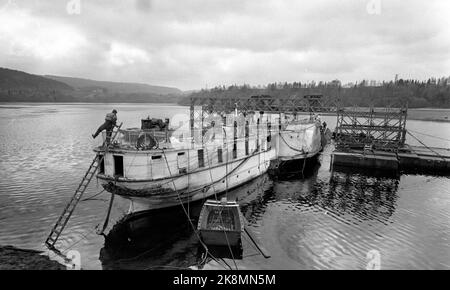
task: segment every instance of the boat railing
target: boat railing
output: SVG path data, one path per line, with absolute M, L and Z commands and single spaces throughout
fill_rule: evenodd
M 144 130 L 137 128 L 121 129 L 118 134 L 112 145 L 117 148 L 129 150 L 146 150 L 166 148 L 166 149 L 173 148 L 190 148 L 193 146 L 204 146 L 210 143 L 231 143 L 235 141 L 250 140 L 254 140 L 266 137 L 267 130 L 267 126 L 257 126 L 253 125 L 248 127 L 248 131 L 243 127 L 237 128 L 236 132 L 238 136 L 235 136 L 235 131 L 232 126 L 209 128 L 194 128 L 192 132 L 190 129 L 183 128 L 163 130 Z M 103 140 L 107 139 L 107 133 L 103 131 Z M 272 127 L 272 134 L 276 130 L 275 126 Z
M 150 149 L 157 148 L 160 143 L 170 143 L 170 136 L 173 130 L 157 131 L 159 130 L 143 130 L 135 128 L 129 129 L 120 129 L 116 138 L 113 143 L 114 147 L 119 147 L 125 149 Z M 103 132 L 103 140 L 106 140 L 107 136 L 107 132 Z

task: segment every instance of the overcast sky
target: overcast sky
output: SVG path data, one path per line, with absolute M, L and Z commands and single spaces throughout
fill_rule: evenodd
M 302 81 L 339 79 L 344 82 L 366 79 L 391 80 L 398 73 L 400 77 L 425 79 L 431 76 L 450 76 L 450 0 L 419 1 L 415 0 L 291 0 L 222 0 L 150 0 L 0 0 L 0 66 L 36 73 L 91 78 L 101 80 L 141 82 L 150 84 L 172 86 L 185 90 L 224 85 L 248 83 L 254 85 L 277 81 Z

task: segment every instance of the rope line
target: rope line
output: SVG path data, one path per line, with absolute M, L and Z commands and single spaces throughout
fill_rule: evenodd
M 100 199 L 95 199 L 95 197 L 103 193 L 104 191 L 105 193 L 105 189 L 104 189 L 98 193 L 93 195 L 93 196 L 80 200 L 80 202 L 88 201 L 93 200 L 100 200 L 104 201 L 106 200 Z
M 449 141 L 450 143 L 450 139 L 448 139 L 432 135 L 420 132 L 414 130 L 408 129 L 408 131 L 411 131 L 415 133 L 430 137 L 438 139 L 445 141 Z
M 223 232 L 225 236 L 229 252 L 230 252 L 234 264 L 236 269 L 238 270 L 237 264 L 236 264 L 234 256 L 229 242 L 227 234 L 225 230 L 224 224 L 222 216 L 222 209 L 219 214 L 220 220 L 222 226 Z M 208 164 L 210 168 L 209 171 L 208 169 L 210 177 L 213 190 L 216 200 L 217 201 L 218 201 L 217 194 L 217 192 L 214 186 L 214 183 L 211 170 L 210 160 L 207 148 L 205 146 L 208 163 Z M 228 160 L 228 149 L 227 151 L 227 162 Z M 228 148 L 227 144 L 226 142 L 226 147 Z M 226 173 L 226 179 L 227 177 L 227 171 Z M 228 188 L 226 192 L 227 194 L 228 192 Z
M 408 129 L 407 133 L 409 134 L 420 143 L 428 149 L 440 157 L 445 161 L 446 159 L 440 154 L 428 146 L 416 137 L 411 133 L 410 133 Z
M 172 179 L 174 188 L 177 193 L 179 202 L 192 228 L 200 243 L 204 248 L 207 253 L 208 254 L 215 260 L 217 260 L 209 251 L 206 245 L 204 244 L 195 228 L 189 215 L 186 211 L 186 209 L 182 201 L 181 200 L 178 189 L 177 190 L 175 182 L 172 177 Z M 167 162 L 167 157 L 163 148 L 162 151 L 163 155 L 164 153 L 164 158 L 166 162 L 170 176 L 172 176 L 170 168 Z M 232 271 L 231 267 L 230 268 Z

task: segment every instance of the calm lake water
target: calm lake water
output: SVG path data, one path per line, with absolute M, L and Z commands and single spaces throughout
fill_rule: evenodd
M 365 269 L 368 262 L 368 251 L 379 251 L 382 269 L 450 269 L 450 179 L 446 177 L 407 175 L 396 177 L 370 176 L 357 173 L 330 172 L 330 153 L 333 148 L 329 145 L 319 159 L 320 163 L 306 172 L 288 180 L 274 179 L 264 175 L 229 194 L 237 198 L 252 230 L 272 257 L 264 260 L 247 238 L 243 240 L 242 259 L 235 260 L 238 269 Z M 17 247 L 44 250 L 43 242 L 75 189 L 93 157 L 92 148 L 100 142 L 90 136 L 102 122 L 104 115 L 113 108 L 119 109 L 119 119 L 128 127 L 139 127 L 141 118 L 149 115 L 158 118 L 187 113 L 187 108 L 169 105 L 135 104 L 0 104 L 0 245 L 13 245 Z M 93 200 L 81 201 L 60 240 L 59 249 L 73 249 L 80 252 L 82 269 L 170 269 L 194 266 L 204 259 L 198 241 L 183 211 L 179 208 L 160 210 L 144 217 L 132 219 L 124 217 L 129 205 L 119 198 L 115 200 L 107 238 L 95 234 L 95 225 L 103 223 L 109 200 L 109 193 L 102 193 Z M 430 146 L 450 148 L 450 123 L 417 121 L 410 120 L 406 126 L 410 129 L 427 135 L 414 134 Z M 235 267 L 232 259 L 225 257 L 218 262 L 207 259 L 204 269 L 222 269 L 226 264 Z M 102 190 L 94 179 L 83 198 L 94 196 Z M 196 225 L 201 203 L 195 203 L 189 209 L 192 221 Z M 323 117 L 333 130 L 336 122 L 334 117 Z M 408 138 L 408 144 L 419 144 L 414 140 Z M 440 136 L 441 140 L 426 135 Z

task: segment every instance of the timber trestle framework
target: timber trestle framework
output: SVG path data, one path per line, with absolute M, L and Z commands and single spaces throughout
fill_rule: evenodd
M 190 102 L 191 122 L 191 127 L 194 127 L 195 122 L 202 122 L 201 128 L 206 116 L 222 116 L 237 111 L 245 114 L 253 112 L 260 112 L 276 114 L 281 113 L 285 114 L 318 113 L 337 114 L 337 123 L 335 132 L 336 148 L 342 150 L 356 148 L 360 149 L 367 148 L 378 150 L 396 152 L 405 144 L 407 112 L 407 105 L 395 106 L 381 108 L 371 107 L 343 107 L 337 98 L 325 97 L 321 95 L 289 96 L 274 97 L 265 95 L 247 97 L 192 97 Z
M 257 112 L 261 114 L 267 113 L 272 114 L 289 114 L 293 115 L 305 113 L 313 114 L 323 112 L 336 112 L 337 106 L 336 98 L 324 97 L 323 95 L 287 96 L 273 97 L 269 95 L 257 95 L 259 96 L 241 97 L 190 97 L 190 124 L 192 141 L 197 138 L 194 135 L 195 128 L 204 128 L 209 126 L 213 126 L 212 122 L 227 124 L 226 115 L 240 112 L 243 116 Z
M 407 107 L 404 106 L 395 108 L 391 107 L 381 108 L 363 108 L 359 107 L 347 108 L 337 108 L 337 124 L 335 134 L 336 148 L 340 150 L 353 149 L 351 148 L 362 149 L 371 149 L 383 151 L 397 152 L 397 150 L 405 145 L 407 112 Z
M 202 110 L 210 113 L 214 112 L 220 114 L 226 114 L 234 112 L 236 110 L 243 113 L 252 112 L 279 113 L 286 113 L 293 114 L 297 113 L 324 112 L 335 112 L 337 107 L 334 99 L 329 98 L 325 98 L 321 95 L 308 95 L 301 97 L 297 96 L 277 97 L 272 97 L 268 95 L 263 95 L 259 96 L 253 96 L 245 98 L 228 98 L 222 97 L 218 98 L 210 97 L 195 97 L 191 98 L 191 113 L 196 106 L 200 106 Z

